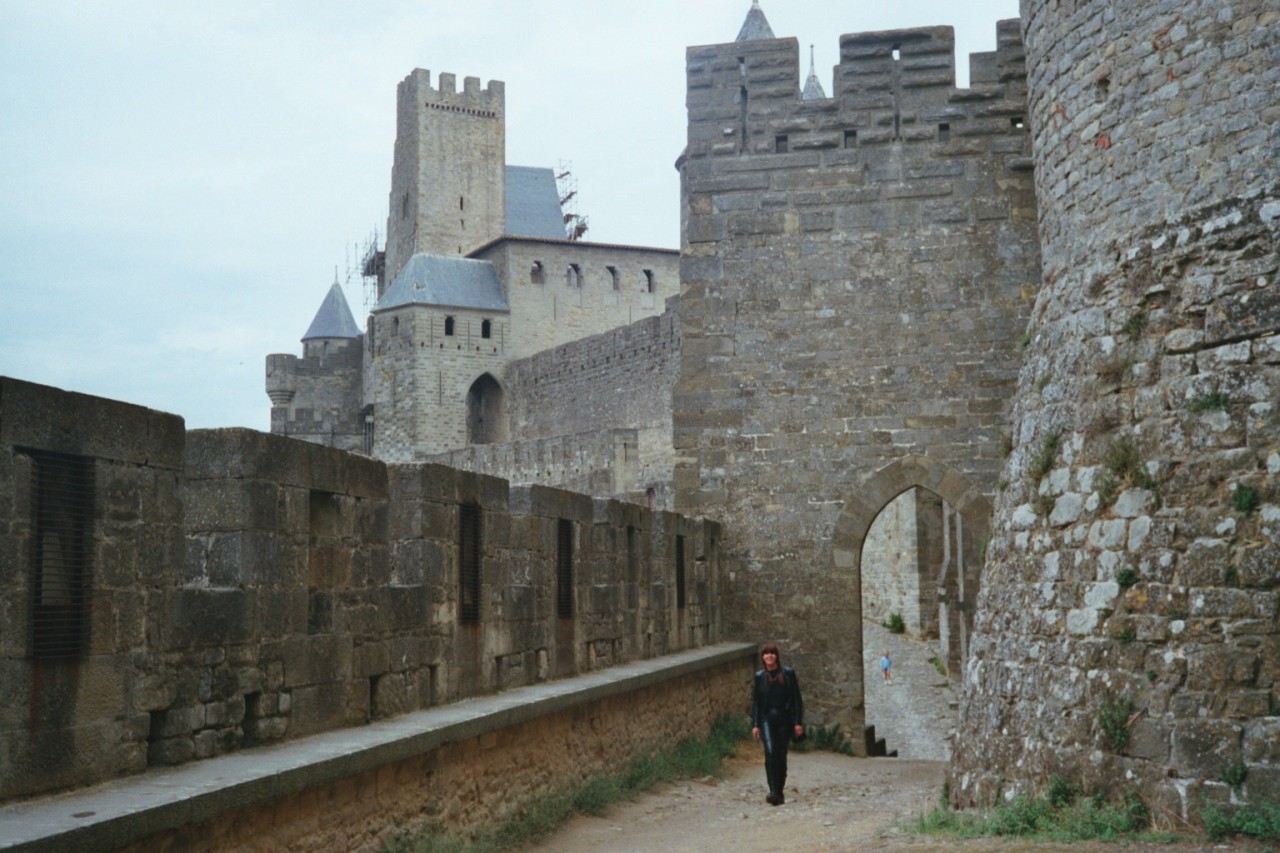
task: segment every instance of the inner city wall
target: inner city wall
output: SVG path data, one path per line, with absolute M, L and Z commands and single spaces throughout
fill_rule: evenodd
M 726 587 L 725 627 L 733 636 L 776 636 L 803 670 L 823 673 L 805 697 L 817 717 L 856 732 L 864 724 L 861 573 L 866 536 L 875 517 L 905 490 L 926 489 L 948 506 L 967 578 L 949 578 L 948 633 L 973 614 L 977 570 L 1008 442 L 1008 410 L 1021 361 L 1021 344 L 1040 276 L 1022 47 L 1017 20 L 997 25 L 997 51 L 972 57 L 969 89 L 955 88 L 953 31 L 943 27 L 841 36 L 832 97 L 800 99 L 800 49 L 795 39 L 761 39 L 687 49 L 688 142 L 680 163 L 684 209 L 680 373 L 673 395 L 676 508 L 721 519 L 735 575 Z
M 513 489 L 503 480 L 429 464 L 392 465 L 307 443 L 239 429 L 185 431 L 178 416 L 0 377 L 0 616 L 0 682 L 9 700 L 0 713 L 0 798 L 34 794 L 280 741 L 712 643 L 721 635 L 717 598 L 720 528 L 711 522 L 541 487 Z

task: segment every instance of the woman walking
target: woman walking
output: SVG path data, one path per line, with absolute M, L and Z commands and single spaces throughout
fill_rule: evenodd
M 760 652 L 763 668 L 754 675 L 751 711 L 753 738 L 763 743 L 766 773 L 769 791 L 765 801 L 774 806 L 783 804 L 787 769 L 787 753 L 791 738 L 803 737 L 803 704 L 797 677 L 793 669 L 781 664 L 779 649 L 775 643 L 770 642 L 763 645 Z

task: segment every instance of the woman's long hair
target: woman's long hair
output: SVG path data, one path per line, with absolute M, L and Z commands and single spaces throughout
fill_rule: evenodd
M 765 671 L 767 679 L 770 684 L 785 684 L 785 676 L 781 661 L 781 656 L 779 648 L 775 642 L 766 642 L 761 647 L 759 653 L 762 659 L 765 653 L 774 653 L 777 657 L 777 667 L 775 671 L 771 672 L 765 667 Z

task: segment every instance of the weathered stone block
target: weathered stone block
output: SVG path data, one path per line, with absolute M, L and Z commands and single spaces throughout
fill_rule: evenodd
M 1238 725 L 1221 721 L 1206 720 L 1202 721 L 1180 721 L 1173 730 L 1171 760 L 1179 775 L 1186 777 L 1217 780 L 1221 778 L 1226 768 L 1242 760 L 1241 731 Z

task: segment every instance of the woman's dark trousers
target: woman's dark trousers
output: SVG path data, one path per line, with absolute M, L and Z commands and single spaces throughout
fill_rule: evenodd
M 764 747 L 766 775 L 770 792 L 776 795 L 781 795 L 784 789 L 787 775 L 787 756 L 791 735 L 792 724 L 785 720 L 767 720 L 761 730 L 761 738 Z

